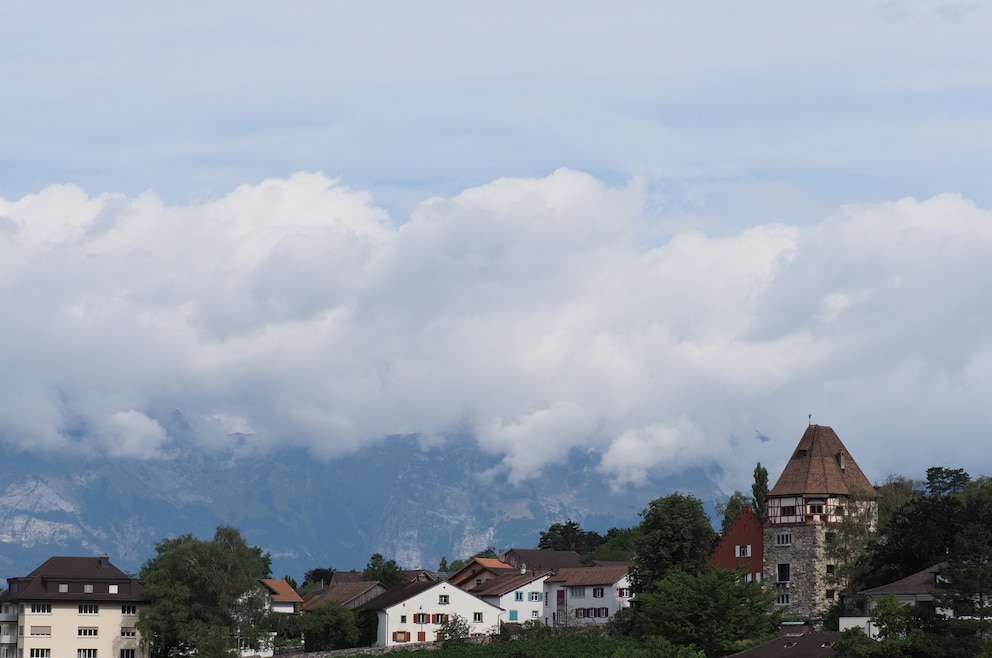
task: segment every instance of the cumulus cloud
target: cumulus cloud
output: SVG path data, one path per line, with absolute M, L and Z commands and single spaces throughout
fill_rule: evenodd
M 890 472 L 923 468 L 968 446 L 932 449 L 933 431 L 975 432 L 992 421 L 983 398 L 992 374 L 989 307 L 983 291 L 992 289 L 992 214 L 955 195 L 842 207 L 813 224 L 765 223 L 720 236 L 680 229 L 660 241 L 648 201 L 654 192 L 643 180 L 613 187 L 585 173 L 563 169 L 543 178 L 500 179 L 445 198 L 427 199 L 401 224 L 376 207 L 371 196 L 316 173 L 242 186 L 216 200 L 170 207 L 153 194 L 92 196 L 72 185 L 53 186 L 16 200 L 0 200 L 0 296 L 6 315 L 0 334 L 0 440 L 20 450 L 71 450 L 123 458 L 164 458 L 191 447 L 242 455 L 295 446 L 327 460 L 393 434 L 419 434 L 431 443 L 468 435 L 494 457 L 489 471 L 520 484 L 577 450 L 597 456 L 600 471 L 618 489 L 690 466 L 716 467 L 728 489 L 743 487 L 755 462 L 795 444 L 807 414 L 838 429 L 864 467 Z M 891 455 L 891 435 L 907 448 Z

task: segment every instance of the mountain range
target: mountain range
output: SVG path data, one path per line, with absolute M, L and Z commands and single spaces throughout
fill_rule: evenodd
M 304 571 L 316 567 L 361 570 L 376 551 L 408 568 L 436 568 L 441 557 L 461 559 L 485 548 L 533 548 L 549 525 L 572 518 L 586 529 L 603 533 L 611 527 L 632 527 L 649 501 L 677 490 L 698 496 L 711 511 L 716 500 L 723 499 L 712 484 L 712 474 L 698 469 L 616 493 L 596 470 L 594 455 L 573 454 L 566 463 L 546 468 L 541 476 L 514 486 L 491 471 L 496 459 L 466 440 L 425 448 L 413 436 L 389 438 L 346 457 L 324 462 L 302 451 L 286 451 L 245 459 L 194 454 L 161 461 L 84 460 L 74 457 L 21 453 L 5 455 L 7 467 L 0 476 L 0 578 L 25 575 L 52 555 L 106 554 L 119 567 L 134 574 L 154 553 L 157 540 L 189 533 L 208 539 L 219 524 L 238 527 L 248 542 L 271 553 L 274 576 L 290 575 L 301 581 Z

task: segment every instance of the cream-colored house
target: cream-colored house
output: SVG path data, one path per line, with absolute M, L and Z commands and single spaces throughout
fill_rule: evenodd
M 147 602 L 142 581 L 130 577 L 111 564 L 106 556 L 100 557 L 52 557 L 25 577 L 8 578 L 8 589 L 0 597 L 0 658 L 137 658 L 142 658 L 148 654 L 141 646 L 136 626 L 140 611 Z

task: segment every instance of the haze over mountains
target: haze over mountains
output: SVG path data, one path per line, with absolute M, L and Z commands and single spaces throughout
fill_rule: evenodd
M 156 540 L 185 533 L 208 537 L 219 523 L 239 527 L 248 541 L 272 553 L 274 575 L 301 578 L 304 571 L 316 566 L 361 570 L 372 553 L 380 552 L 407 567 L 435 568 L 441 557 L 462 558 L 484 548 L 534 547 L 547 526 L 570 517 L 597 531 L 633 525 L 647 502 L 676 488 L 709 500 L 715 495 L 704 474 L 698 471 L 616 494 L 593 468 L 593 461 L 576 454 L 567 464 L 547 469 L 545 475 L 516 487 L 497 476 L 482 476 L 493 458 L 464 441 L 422 451 L 414 437 L 395 437 L 343 459 L 323 463 L 295 450 L 265 457 L 221 462 L 199 455 L 152 462 L 108 460 L 84 463 L 71 459 L 25 454 L 7 456 L 8 467 L 0 478 L 0 578 L 26 574 L 48 556 L 107 553 L 123 570 L 136 571 L 153 553 Z

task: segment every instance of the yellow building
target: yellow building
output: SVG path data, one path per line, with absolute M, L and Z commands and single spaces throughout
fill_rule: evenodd
M 139 612 L 146 603 L 142 581 L 130 577 L 111 564 L 106 556 L 100 557 L 52 557 L 28 575 L 8 579 L 8 589 L 0 597 L 0 658 L 146 658 L 147 652 L 142 650 L 136 626 Z

